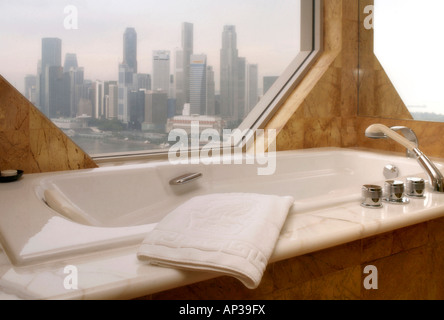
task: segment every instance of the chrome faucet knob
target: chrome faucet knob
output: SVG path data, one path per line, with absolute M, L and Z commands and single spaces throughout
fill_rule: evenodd
M 381 208 L 382 206 L 382 198 L 383 194 L 382 187 L 375 185 L 364 185 L 362 188 L 362 201 L 361 206 L 365 207 L 366 208 Z
M 405 196 L 405 190 L 404 183 L 401 181 L 391 180 L 387 180 L 385 183 L 384 187 L 383 196 L 383 201 L 394 204 L 405 204 L 409 203 L 409 198 L 408 200 Z
M 425 183 L 424 179 L 411 177 L 412 178 L 407 178 L 406 185 L 406 195 L 410 197 L 419 198 L 424 198 L 425 192 Z

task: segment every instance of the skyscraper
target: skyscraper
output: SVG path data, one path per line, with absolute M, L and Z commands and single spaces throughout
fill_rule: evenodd
M 50 118 L 65 117 L 69 116 L 69 101 L 66 97 L 66 90 L 63 71 L 63 66 L 47 66 L 45 76 L 46 77 L 45 86 L 45 97 L 46 101 L 45 107 L 46 115 Z
M 66 53 L 65 57 L 64 66 L 63 65 L 64 70 L 62 71 L 66 72 L 69 72 L 71 68 L 78 68 L 77 56 L 73 53 Z
M 176 51 L 175 81 L 175 85 L 176 103 L 177 106 L 176 110 L 176 114 L 181 114 L 182 110 L 184 104 L 190 102 L 190 89 L 189 85 L 190 67 L 190 59 L 193 52 L 194 41 L 193 34 L 193 24 L 185 22 L 182 25 L 182 35 L 181 39 L 182 41 L 182 45 L 181 49 Z
M 129 129 L 141 130 L 141 126 L 145 119 L 145 96 L 146 90 L 131 90 L 128 95 L 129 103 Z
M 115 118 L 117 113 L 117 81 L 105 81 L 104 84 L 104 100 L 103 107 L 104 111 L 103 113 L 103 117 L 107 119 Z M 114 112 L 113 113 L 112 117 L 110 116 L 110 112 Z
M 166 50 L 157 50 L 153 52 L 153 69 L 152 90 L 155 91 L 169 93 L 170 79 L 170 52 Z
M 238 119 L 243 119 L 245 116 L 245 108 L 247 99 L 246 94 L 246 78 L 247 74 L 246 70 L 247 66 L 247 61 L 245 57 L 238 57 L 237 82 L 237 101 L 238 105 L 237 112 L 233 115 Z
M 42 58 L 41 62 L 42 72 L 48 67 L 53 66 L 61 66 L 62 57 L 61 48 L 62 43 L 61 39 L 57 38 L 42 38 Z
M 207 96 L 206 97 L 206 113 L 204 114 L 212 116 L 216 114 L 215 105 L 216 101 L 215 100 L 215 88 L 214 71 L 212 66 L 207 66 L 206 77 L 207 84 L 206 85 Z
M 27 99 L 34 104 L 36 104 L 36 93 L 37 79 L 35 75 L 27 75 L 25 78 L 25 85 L 24 94 Z
M 154 130 L 158 132 L 165 132 L 165 128 L 167 120 L 167 112 L 168 98 L 166 92 L 145 92 L 145 121 L 142 125 L 142 130 Z
M 196 55 L 191 55 L 190 66 L 190 111 L 192 115 L 197 114 L 202 115 L 206 114 L 207 81 L 206 77 L 207 73 L 206 55 Z
M 194 38 L 193 32 L 194 28 L 193 24 L 185 22 L 182 25 L 182 41 L 184 73 L 184 88 L 185 102 L 188 103 L 190 98 L 189 83 L 190 67 L 190 63 L 191 55 L 193 54 Z
M 93 84 L 93 92 L 94 96 L 93 105 L 93 117 L 97 119 L 99 119 L 105 114 L 104 103 L 104 95 L 105 97 L 104 90 L 104 84 L 101 80 L 96 80 Z
M 141 90 L 139 89 L 151 90 L 151 76 L 148 74 L 143 74 L 137 73 L 139 74 L 133 74 L 133 90 Z
M 238 61 L 237 38 L 235 26 L 228 25 L 224 27 L 222 35 L 222 47 L 220 53 L 220 90 L 221 100 L 220 113 L 223 118 L 236 121 L 238 116 Z
M 123 62 L 119 64 L 118 69 L 118 119 L 127 124 L 129 123 L 131 111 L 129 105 L 129 91 L 132 89 L 134 76 L 137 72 L 137 34 L 134 28 L 128 27 L 125 31 L 123 37 Z
M 119 64 L 118 83 L 118 119 L 127 124 L 129 121 L 130 110 L 129 109 L 129 91 L 131 90 L 133 82 L 133 74 L 132 69 L 127 64 L 123 63 Z
M 258 101 L 259 96 L 258 81 L 259 81 L 258 76 L 258 65 L 256 64 L 248 64 L 247 66 L 246 81 L 246 97 L 245 112 L 245 116 L 255 107 Z
M 64 74 L 68 74 L 69 80 L 69 106 L 71 116 L 75 116 L 80 115 L 78 109 L 80 101 L 85 94 L 84 91 L 85 90 L 84 85 L 84 68 L 80 67 L 75 68 L 71 67 L 69 71 Z
M 52 67 L 61 67 L 61 54 L 61 39 L 57 38 L 42 38 L 42 54 L 40 71 L 38 85 L 39 83 L 39 106 L 43 113 L 49 116 L 49 100 L 56 101 L 57 99 L 50 98 L 49 93 L 49 83 L 54 84 L 56 83 L 55 79 L 50 79 L 51 76 L 54 77 L 58 76 L 59 73 L 54 71 L 50 73 L 49 68 Z M 56 88 L 53 85 L 52 88 Z M 55 93 L 54 91 L 51 92 Z
M 116 84 L 110 84 L 109 87 L 109 96 L 108 115 L 107 119 L 117 119 L 118 109 L 118 85 Z
M 137 34 L 134 28 L 133 28 L 128 27 L 125 31 L 123 37 L 123 63 L 127 65 L 132 71 L 133 73 L 137 73 Z

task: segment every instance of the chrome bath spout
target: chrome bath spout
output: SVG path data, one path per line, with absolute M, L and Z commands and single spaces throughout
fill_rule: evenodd
M 396 128 L 403 128 L 403 133 L 408 132 L 412 132 L 414 136 L 414 142 L 411 134 L 409 139 L 400 135 L 392 129 L 389 128 L 381 124 L 375 124 L 368 127 L 365 133 L 367 137 L 375 139 L 379 139 L 388 137 L 394 140 L 402 145 L 406 148 L 410 155 L 414 156 L 427 175 L 431 186 L 433 191 L 437 192 L 444 193 L 444 177 L 435 165 L 423 152 L 419 150 L 417 141 L 416 136 L 411 129 L 403 127 L 393 127 Z

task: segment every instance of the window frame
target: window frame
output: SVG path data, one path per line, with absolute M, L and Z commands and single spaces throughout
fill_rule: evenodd
M 301 50 L 282 74 L 240 125 L 239 128 L 242 131 L 250 129 L 252 130 L 263 129 L 279 109 L 288 97 L 302 80 L 309 68 L 322 51 L 322 10 L 323 0 L 301 0 Z M 236 141 L 236 145 L 247 145 L 251 141 L 244 140 L 242 141 Z
M 249 130 L 254 131 L 260 129 L 264 129 L 266 125 L 276 113 L 288 97 L 302 80 L 311 66 L 323 50 L 323 23 L 322 19 L 323 7 L 323 0 L 301 0 L 301 18 L 300 39 L 301 37 L 300 51 L 290 64 L 279 77 L 267 92 L 239 126 L 238 129 L 242 132 Z M 94 161 L 100 166 L 109 163 L 138 161 L 145 160 L 164 160 L 168 158 L 168 150 L 160 150 L 151 152 L 141 151 L 128 152 L 91 156 Z M 234 137 L 233 146 L 237 148 L 248 146 L 254 138 L 253 134 L 241 137 Z M 188 153 L 192 153 L 191 149 Z

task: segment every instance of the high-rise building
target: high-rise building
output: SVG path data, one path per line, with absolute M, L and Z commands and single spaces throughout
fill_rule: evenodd
M 79 100 L 77 106 L 77 116 L 86 116 L 84 115 L 91 117 L 93 116 L 93 109 L 94 93 L 93 82 L 89 80 L 84 80 L 82 84 L 77 86 L 78 88 L 78 98 Z
M 169 83 L 169 91 L 168 96 L 170 100 L 174 100 L 175 102 L 175 78 L 173 74 L 170 74 Z
M 37 77 L 34 75 L 27 75 L 25 78 L 24 95 L 31 103 L 35 104 L 37 103 L 36 99 L 37 95 L 36 96 L 37 84 Z
M 142 89 L 147 90 L 151 90 L 151 76 L 148 74 L 144 74 L 136 73 L 138 74 L 133 74 L 133 90 L 140 90 Z
M 192 23 L 184 22 L 182 25 L 182 36 L 181 41 L 182 39 L 183 61 L 183 66 L 184 74 L 183 72 L 184 86 L 184 95 L 185 103 L 190 102 L 190 89 L 189 85 L 190 71 L 190 65 L 191 55 L 193 54 L 194 46 L 194 27 Z
M 61 39 L 57 38 L 42 38 L 42 53 L 40 67 L 40 71 L 38 75 L 39 79 L 38 83 L 39 99 L 38 104 L 41 111 L 48 116 L 49 114 L 49 108 L 50 100 L 53 102 L 57 100 L 57 99 L 49 97 L 49 85 L 50 83 L 54 86 L 57 80 L 48 78 L 51 76 L 55 77 L 59 76 L 59 72 L 49 72 L 49 67 L 61 67 L 62 54 L 61 51 Z M 56 92 L 52 90 L 52 92 Z
M 64 64 L 63 66 L 64 70 L 62 71 L 67 72 L 69 72 L 71 68 L 75 68 L 74 69 L 78 68 L 78 66 L 77 55 L 73 53 L 66 53 L 65 58 Z
M 57 38 L 42 38 L 42 61 L 41 59 L 42 66 L 42 73 L 47 67 L 54 66 L 62 66 L 62 54 L 61 47 L 62 43 L 61 39 Z
M 207 84 L 206 85 L 207 88 L 206 93 L 207 94 L 206 99 L 206 115 L 212 116 L 216 114 L 215 105 L 216 102 L 215 97 L 215 84 L 214 71 L 212 66 L 207 66 L 206 75 Z
M 110 119 L 117 119 L 118 111 L 118 85 L 116 84 L 110 84 L 109 86 L 108 103 L 107 118 Z
M 42 75 L 41 60 L 40 58 L 37 65 L 36 82 L 36 89 L 35 106 L 42 110 L 40 102 L 41 102 L 40 97 L 40 91 L 42 87 L 41 80 L 42 82 Z
M 99 119 L 105 114 L 104 105 L 104 100 L 105 96 L 104 89 L 104 84 L 102 81 L 98 80 L 93 83 L 93 92 L 94 96 L 93 105 L 93 114 L 92 116 L 97 119 Z
M 69 101 L 66 97 L 67 88 L 62 66 L 50 66 L 46 68 L 45 79 L 45 85 L 46 107 L 45 109 L 47 113 L 45 114 L 50 118 L 69 117 Z
M 145 96 L 146 90 L 130 90 L 129 93 L 129 122 L 128 124 L 130 129 L 141 130 L 141 126 L 145 119 Z
M 159 132 L 165 132 L 165 128 L 168 116 L 168 97 L 166 92 L 145 92 L 145 121 L 142 125 L 142 130 L 153 130 Z
M 102 118 L 109 119 L 110 105 L 110 86 L 112 85 L 117 86 L 117 81 L 104 81 L 103 84 L 103 109 Z M 116 97 L 117 99 L 117 95 L 116 93 Z M 116 105 L 117 107 L 117 103 L 116 101 Z
M 244 119 L 245 115 L 245 109 L 247 99 L 246 94 L 246 73 L 247 63 L 246 58 L 242 57 L 238 57 L 237 80 L 237 99 L 238 107 L 234 114 L 235 119 Z
M 81 99 L 85 96 L 84 91 L 85 90 L 84 83 L 84 68 L 80 67 L 76 68 L 70 68 L 69 72 L 64 73 L 69 75 L 69 95 L 70 115 L 73 116 L 81 115 L 81 112 L 79 115 L 79 104 Z
M 206 55 L 198 55 L 194 54 L 191 56 L 190 67 L 190 111 L 192 115 L 202 115 L 206 114 L 207 81 L 206 75 L 207 71 L 207 66 L 206 62 L 207 58 Z
M 255 107 L 257 103 L 259 98 L 258 79 L 258 65 L 256 64 L 248 64 L 247 66 L 246 79 L 246 97 L 245 112 L 245 116 Z
M 153 91 L 162 92 L 169 94 L 170 78 L 170 51 L 164 50 L 157 50 L 153 52 L 153 70 L 152 89 Z
M 118 120 L 122 121 L 122 122 L 127 124 L 129 121 L 129 114 L 130 114 L 128 98 L 129 96 L 128 94 L 132 87 L 133 83 L 133 74 L 132 70 L 128 65 L 124 64 L 119 64 L 118 83 Z
M 129 105 L 129 93 L 133 88 L 134 74 L 137 74 L 137 34 L 134 28 L 128 27 L 125 31 L 123 37 L 123 62 L 119 64 L 118 71 L 118 119 L 127 124 L 130 122 L 130 115 L 131 111 Z
M 236 121 L 238 116 L 238 61 L 237 38 L 235 25 L 225 25 L 222 35 L 222 47 L 220 51 L 220 89 L 221 101 L 220 110 L 221 116 L 225 119 Z
M 69 117 L 77 116 L 79 102 L 83 94 L 84 73 L 84 69 L 78 66 L 77 55 L 74 53 L 66 53 L 63 68 L 63 74 L 64 82 L 63 86 L 64 90 L 63 95 L 63 101 L 66 107 L 66 116 Z
M 175 79 L 175 84 L 176 110 L 176 114 L 181 114 L 184 104 L 190 102 L 190 89 L 189 85 L 190 65 L 190 59 L 193 52 L 194 40 L 193 31 L 194 27 L 192 23 L 184 22 L 182 24 L 181 37 L 182 45 L 181 49 L 176 51 Z
M 125 31 L 123 37 L 123 63 L 127 65 L 132 71 L 133 73 L 137 73 L 137 34 L 134 28 L 127 27 Z
M 184 63 L 183 58 L 183 50 L 179 49 L 178 48 L 175 52 L 175 64 L 174 68 L 175 74 L 175 97 L 177 105 L 177 107 L 174 114 L 179 113 L 180 113 L 183 108 L 183 105 L 186 103 L 184 87 L 184 72 L 183 67 Z

